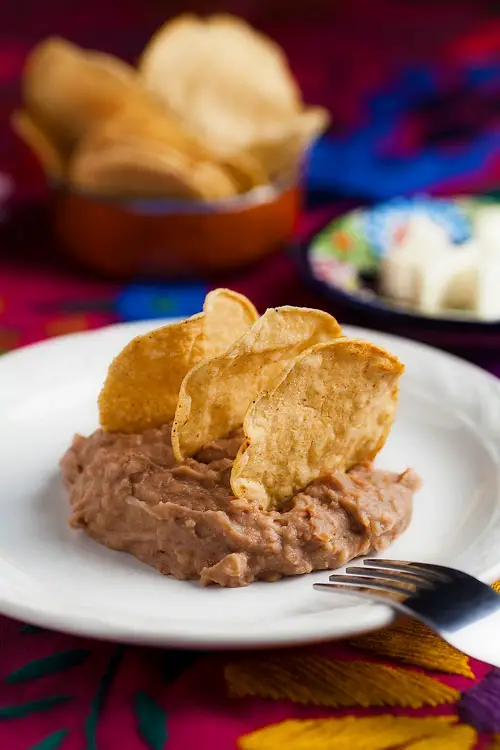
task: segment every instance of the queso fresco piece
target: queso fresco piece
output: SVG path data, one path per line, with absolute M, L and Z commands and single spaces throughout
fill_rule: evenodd
M 380 264 L 379 283 L 382 294 L 395 301 L 414 308 L 427 315 L 438 315 L 448 310 L 460 310 L 475 314 L 482 321 L 497 321 L 500 316 L 500 298 L 498 291 L 500 280 L 500 210 L 497 205 L 480 207 L 474 214 L 471 238 L 459 244 L 452 242 L 449 231 L 423 213 L 414 215 L 393 240 Z
M 356 556 L 384 549 L 406 529 L 411 519 L 413 495 L 421 481 L 411 469 L 399 474 L 373 468 L 372 462 L 387 438 L 396 410 L 399 380 L 404 368 L 395 356 L 371 344 L 345 338 L 334 318 L 318 311 L 288 307 L 272 309 L 249 325 L 236 341 L 227 343 L 225 353 L 199 359 L 180 383 L 165 374 L 165 403 L 170 403 L 177 387 L 178 404 L 170 420 L 144 426 L 145 418 L 153 419 L 147 388 L 138 388 L 133 417 L 125 430 L 98 429 L 88 437 L 76 436 L 60 463 L 72 510 L 70 525 L 110 548 L 127 552 L 166 575 L 229 587 L 341 566 Z M 119 355 L 110 369 L 107 384 L 106 416 L 114 403 L 120 411 L 120 400 L 112 401 L 113 388 L 120 392 Z M 141 372 L 126 373 L 134 382 L 147 382 L 148 360 L 141 356 Z M 152 365 L 158 386 L 157 350 Z

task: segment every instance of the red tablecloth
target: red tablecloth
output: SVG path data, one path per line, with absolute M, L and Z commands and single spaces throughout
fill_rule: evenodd
M 207 654 L 152 650 L 101 643 L 44 631 L 0 617 L 0 747 L 10 750 L 189 750 L 193 749 L 298 750 L 381 750 L 403 746 L 418 749 L 500 748 L 500 674 L 453 651 L 422 627 L 410 624 L 353 642 L 268 654 Z M 62 333 L 96 327 L 123 318 L 142 317 L 144 310 L 123 301 L 127 288 L 94 278 L 64 263 L 55 253 L 44 205 L 45 190 L 41 174 L 32 157 L 12 135 L 5 120 L 18 100 L 18 79 L 23 60 L 32 43 L 47 34 L 61 34 L 79 43 L 118 53 L 132 61 L 164 16 L 168 5 L 135 0 L 89 2 L 82 4 L 17 0 L 0 7 L 0 169 L 8 178 L 12 193 L 0 231 L 0 350 Z M 319 2 L 307 3 L 301 20 L 294 4 L 263 3 L 260 11 L 250 2 L 241 4 L 286 47 L 308 100 L 329 106 L 339 132 L 363 123 L 366 94 L 405 62 L 434 63 L 454 49 L 500 51 L 498 27 L 488 13 L 489 2 L 337 2 L 326 11 Z M 305 289 L 291 260 L 284 253 L 243 274 L 222 281 L 248 294 L 260 308 L 283 303 L 322 303 Z M 302 234 L 348 203 L 336 203 L 303 215 Z M 481 187 L 493 187 L 491 173 L 481 173 Z M 470 177 L 471 190 L 479 185 L 476 173 Z

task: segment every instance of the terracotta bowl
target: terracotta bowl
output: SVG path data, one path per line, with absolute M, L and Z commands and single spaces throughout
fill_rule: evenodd
M 260 187 L 244 195 L 217 202 L 182 202 L 163 199 L 124 199 L 79 192 L 63 185 L 53 185 L 52 195 L 55 228 L 64 249 L 81 264 L 108 275 L 123 277 L 176 277 L 220 272 L 244 266 L 276 250 L 291 238 L 300 207 L 300 187 L 296 185 L 279 188 L 271 186 Z

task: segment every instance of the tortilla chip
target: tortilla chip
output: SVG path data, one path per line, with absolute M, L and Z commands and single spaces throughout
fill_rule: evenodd
M 246 412 L 251 402 L 261 391 L 265 390 L 302 351 L 318 343 L 332 340 L 341 335 L 341 328 L 333 317 L 322 311 L 287 306 L 268 310 L 226 353 L 200 363 L 187 374 L 182 384 L 172 430 L 172 443 L 177 460 L 193 455 L 213 439 L 227 435 L 242 424 Z
M 203 308 L 206 315 L 205 327 L 206 337 L 206 356 L 216 356 L 224 352 L 248 330 L 259 317 L 257 310 L 247 297 L 228 289 L 219 288 L 207 294 Z
M 130 137 L 126 142 L 115 142 L 96 150 L 79 149 L 70 164 L 69 180 L 77 188 L 97 193 L 121 196 L 157 198 L 168 198 L 177 200 L 211 200 L 227 198 L 235 195 L 238 191 L 237 186 L 228 173 L 216 164 L 207 161 L 201 162 L 194 162 L 185 155 L 168 147 L 164 150 L 157 144 L 150 144 Z
M 384 445 L 394 418 L 398 399 L 398 386 L 404 367 L 396 357 L 371 343 L 344 339 L 316 346 L 297 357 L 279 383 L 270 391 L 261 395 L 247 411 L 244 421 L 245 440 L 235 460 L 231 475 L 231 486 L 235 496 L 258 502 L 265 509 L 277 507 L 311 482 L 331 472 L 348 470 L 356 464 L 373 459 Z
M 169 422 L 175 410 L 179 387 L 187 371 L 204 356 L 204 314 L 200 313 L 182 322 L 169 325 L 134 338 L 112 362 L 98 400 L 101 426 L 108 432 L 138 432 L 151 427 L 157 427 Z
M 144 100 L 126 105 L 116 114 L 92 129 L 82 139 L 74 154 L 70 172 L 70 181 L 79 188 L 109 194 L 148 197 L 161 197 L 183 199 L 213 199 L 230 197 L 239 192 L 239 185 L 225 166 L 217 163 L 210 151 L 188 134 L 153 101 Z
M 238 187 L 239 193 L 244 193 L 256 187 L 267 184 L 269 181 L 268 173 L 261 159 L 249 152 L 240 151 L 229 155 L 222 155 L 214 154 L 213 159 L 221 164 L 230 175 Z
M 44 132 L 27 112 L 23 110 L 16 110 L 11 117 L 11 124 L 13 129 L 16 133 L 29 147 L 34 153 L 39 160 L 46 173 L 52 177 L 59 179 L 63 179 L 66 168 L 65 157 L 59 150 L 57 144 L 52 142 L 50 138 Z
M 112 115 L 134 96 L 149 96 L 140 82 L 137 72 L 125 62 L 113 56 L 98 52 L 84 50 L 62 39 L 53 37 L 46 40 L 35 46 L 28 57 L 23 73 L 23 96 L 26 109 L 44 131 L 63 153 L 69 154 L 80 139 L 89 129 Z
M 90 130 L 82 139 L 76 152 L 75 159 L 83 158 L 82 154 L 96 154 L 119 145 L 140 147 L 141 150 L 161 156 L 186 159 L 196 163 L 209 163 L 218 172 L 223 172 L 225 181 L 230 178 L 233 192 L 245 192 L 255 187 L 266 183 L 267 175 L 259 160 L 250 154 L 238 153 L 222 157 L 212 152 L 208 147 L 187 131 L 161 107 L 155 101 L 146 99 L 142 102 L 133 101 L 130 105 L 126 105 L 114 115 Z M 191 167 L 190 174 L 195 170 Z
M 270 40 L 236 17 L 221 15 L 202 18 L 187 13 L 164 25 L 149 42 L 139 63 L 139 70 L 149 89 L 162 99 L 168 109 L 186 128 L 195 133 L 219 154 L 229 154 L 245 146 L 262 132 L 267 124 L 288 119 L 301 110 L 300 93 L 282 50 Z
M 157 150 L 161 153 L 175 151 L 196 160 L 211 160 L 211 153 L 195 137 L 187 133 L 177 121 L 168 114 L 163 107 L 151 98 L 144 97 L 140 102 L 133 98 L 130 103 L 126 103 L 114 115 L 99 123 L 86 134 L 80 145 L 80 150 L 95 151 L 106 148 L 116 143 L 140 142 L 149 150 Z
M 309 107 L 293 118 L 276 124 L 247 146 L 247 153 L 255 158 L 262 166 L 265 171 L 268 181 L 297 177 L 302 166 L 305 157 L 309 149 L 327 127 L 329 123 L 329 116 L 326 110 L 320 107 Z
M 221 353 L 244 333 L 254 320 L 255 309 L 245 297 L 225 289 L 219 289 L 210 293 L 205 300 L 204 311 L 184 321 L 165 326 L 133 339 L 112 362 L 98 400 L 101 426 L 107 431 L 136 432 L 170 422 L 174 416 L 181 382 L 188 371 L 205 357 Z

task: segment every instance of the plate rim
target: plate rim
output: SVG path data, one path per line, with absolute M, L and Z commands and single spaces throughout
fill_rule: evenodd
M 297 634 L 277 631 L 252 637 L 248 632 L 234 633 L 228 639 L 228 633 L 210 633 L 205 636 L 179 631 L 176 635 L 156 628 L 156 618 L 151 621 L 151 627 L 134 631 L 134 627 L 124 626 L 110 621 L 114 617 L 101 618 L 98 613 L 82 619 L 81 613 L 72 615 L 70 610 L 62 615 L 52 609 L 41 610 L 25 595 L 27 602 L 19 603 L 0 592 L 0 614 L 59 631 L 87 637 L 160 646 L 171 646 L 183 648 L 206 648 L 215 650 L 276 648 L 302 645 L 350 637 L 382 627 L 393 621 L 394 617 L 391 609 L 382 604 L 372 605 L 361 603 L 355 607 L 358 614 L 363 608 L 363 615 L 357 623 L 355 617 L 347 629 L 336 629 L 329 623 L 320 622 L 319 626 Z M 0 373 L 5 366 L 30 356 L 33 352 L 46 351 L 63 347 L 68 343 L 112 334 L 116 331 L 130 332 L 130 338 L 143 332 L 174 322 L 180 318 L 162 318 L 130 322 L 121 322 L 88 331 L 79 332 L 40 341 L 7 353 L 0 358 Z M 360 327 L 347 325 L 343 328 L 349 336 L 361 338 L 375 336 L 386 340 L 389 348 L 393 339 L 418 351 L 424 351 L 438 361 L 455 362 L 473 375 L 498 386 L 499 380 L 486 370 L 457 356 L 420 342 L 401 336 Z M 490 584 L 500 576 L 500 550 L 497 563 L 480 577 Z M 311 577 L 324 571 L 312 571 Z

